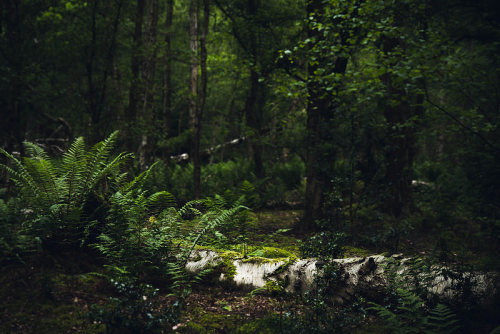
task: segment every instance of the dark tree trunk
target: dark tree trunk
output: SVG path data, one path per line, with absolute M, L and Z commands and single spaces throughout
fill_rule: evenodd
M 155 114 L 155 105 L 154 100 L 156 63 L 157 45 L 158 8 L 158 0 L 147 0 L 146 5 L 146 20 L 144 38 L 144 62 L 142 70 L 143 91 L 142 112 L 145 127 L 142 131 L 141 140 L 141 144 L 139 147 L 139 165 L 142 170 L 147 169 L 148 165 L 152 163 L 154 159 L 151 138 L 148 134 L 155 130 L 154 124 Z
M 324 193 L 330 190 L 331 168 L 336 157 L 336 152 L 329 151 L 325 146 L 327 142 L 332 140 L 331 131 L 331 121 L 333 117 L 334 111 L 337 106 L 332 99 L 330 94 L 326 92 L 319 82 L 315 78 L 318 68 L 325 65 L 327 59 L 319 59 L 308 66 L 308 79 L 307 88 L 309 96 L 306 107 L 307 117 L 306 129 L 307 133 L 306 146 L 307 150 L 306 157 L 306 176 L 307 180 L 305 198 L 305 210 L 303 220 L 298 230 L 309 231 L 316 228 L 315 221 L 326 217 L 323 206 L 324 202 Z M 324 11 L 324 1 L 309 1 L 307 9 L 308 13 L 313 14 L 317 17 L 320 18 Z M 337 57 L 332 73 L 344 74 L 347 66 L 347 58 L 343 57 Z M 320 32 L 312 27 L 312 25 L 308 25 L 307 34 L 310 39 L 320 40 L 322 36 Z
M 193 163 L 194 171 L 193 169 L 194 185 L 194 195 L 196 199 L 201 198 L 201 169 L 200 150 L 201 128 L 201 124 L 206 102 L 207 84 L 207 54 L 206 41 L 209 25 L 209 0 L 203 0 L 204 9 L 203 12 L 204 12 L 201 37 L 200 40 L 200 56 L 201 78 L 201 84 L 197 109 L 196 112 L 194 124 L 194 140 L 192 154 Z
M 253 158 L 255 166 L 255 175 L 259 178 L 265 178 L 265 171 L 262 159 L 262 150 L 261 145 L 258 141 L 262 126 L 262 115 L 264 100 L 264 88 L 260 82 L 258 73 L 251 67 L 250 78 L 250 88 L 245 105 L 245 117 L 247 125 L 253 130 L 253 138 L 248 140 L 249 150 Z
M 256 68 L 260 60 L 257 42 L 257 35 L 254 28 L 250 28 L 249 50 L 253 58 L 253 65 L 250 66 L 250 87 L 245 106 L 245 117 L 247 125 L 252 129 L 253 135 L 248 141 L 249 154 L 253 156 L 255 175 L 261 179 L 266 175 L 263 163 L 262 154 L 262 146 L 259 141 L 259 137 L 262 127 L 263 110 L 265 102 L 265 93 L 263 85 L 259 80 L 260 78 L 260 74 Z M 248 0 L 247 6 L 250 20 L 256 20 L 256 18 L 260 4 L 260 0 Z
M 190 70 L 190 85 L 189 108 L 190 131 L 192 131 L 191 138 L 191 146 L 190 153 L 194 169 L 193 174 L 194 194 L 194 198 L 197 199 L 201 197 L 200 174 L 199 137 L 199 126 L 198 122 L 199 110 L 198 87 L 198 70 L 199 66 L 198 51 L 199 47 L 198 40 L 199 31 L 198 26 L 198 0 L 190 0 L 189 7 L 189 24 L 190 46 L 191 53 Z
M 0 6 L 2 10 L 1 14 L 1 18 L 4 22 L 0 25 L 1 29 L 5 28 L 4 32 L 9 48 L 1 48 L 3 58 L 5 59 L 12 72 L 7 79 L 8 85 L 0 98 L 0 113 L 1 117 L 0 126 L 0 146 L 10 152 L 19 151 L 22 153 L 25 128 L 22 115 L 24 106 L 23 105 L 24 86 L 22 80 L 24 61 L 22 49 L 23 38 L 22 23 L 23 17 L 21 1 L 11 0 L 6 0 Z
M 402 217 L 408 215 L 412 206 L 412 195 L 411 186 L 413 171 L 413 164 L 416 153 L 416 144 L 415 121 L 411 119 L 421 112 L 422 96 L 409 96 L 406 92 L 403 87 L 395 86 L 393 78 L 389 73 L 382 76 L 382 81 L 386 88 L 386 96 L 385 101 L 389 101 L 389 103 L 383 103 L 384 112 L 384 116 L 387 122 L 387 131 L 386 138 L 387 142 L 385 159 L 386 161 L 385 184 L 389 186 L 389 193 L 385 205 L 386 212 L 390 214 L 398 220 Z M 387 39 L 383 41 L 383 49 L 385 53 L 392 52 L 397 46 L 401 46 L 399 39 Z M 414 106 L 410 105 L 413 101 Z
M 165 51 L 165 66 L 163 82 L 164 85 L 163 90 L 163 102 L 162 125 L 162 133 L 165 138 L 170 136 L 169 131 L 171 127 L 172 99 L 172 82 L 171 78 L 172 70 L 172 51 L 171 43 L 173 15 L 173 8 L 174 0 L 167 0 L 166 17 L 165 28 L 166 26 L 165 44 L 166 42 Z
M 154 82 L 156 66 L 156 60 L 157 48 L 156 44 L 157 40 L 158 12 L 158 0 L 147 0 L 146 7 L 146 20 L 144 38 L 144 45 L 145 53 L 142 75 L 144 84 L 143 107 L 143 114 L 147 115 L 151 120 L 153 118 L 154 92 Z
M 94 75 L 94 65 L 97 49 L 97 26 L 96 19 L 97 21 L 98 0 L 94 0 L 92 7 L 91 20 L 91 39 L 89 47 L 89 52 L 86 63 L 87 81 L 87 96 L 88 112 L 90 116 L 90 123 L 87 129 L 92 132 L 86 135 L 94 140 L 99 136 L 97 124 L 100 122 L 100 112 L 98 102 L 98 96 Z
M 142 33 L 143 17 L 145 4 L 145 0 L 137 0 L 136 14 L 135 19 L 135 26 L 133 38 L 133 46 L 131 62 L 131 72 L 132 76 L 129 91 L 129 102 L 126 115 L 127 125 L 127 145 L 129 151 L 135 152 L 137 148 L 137 131 L 135 122 L 137 115 L 138 105 L 141 100 L 141 83 L 140 72 L 142 60 L 142 52 L 143 40 Z

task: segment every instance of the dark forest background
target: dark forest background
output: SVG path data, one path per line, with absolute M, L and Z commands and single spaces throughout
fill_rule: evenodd
M 146 210 L 133 224 L 152 219 L 150 203 L 138 202 L 137 196 L 162 193 L 162 204 L 181 207 L 193 200 L 210 198 L 225 202 L 218 209 L 232 210 L 240 204 L 254 210 L 296 210 L 300 217 L 287 232 L 303 239 L 315 234 L 330 255 L 335 255 L 333 241 L 373 251 L 431 253 L 437 261 L 460 262 L 482 269 L 498 270 L 500 220 L 500 7 L 496 0 L 140 0 L 3 0 L 0 4 L 0 146 L 2 150 L 0 178 L 2 218 L 2 261 L 13 263 L 33 252 L 23 238 L 38 239 L 40 252 L 74 248 L 88 253 L 101 233 L 110 233 L 109 221 L 130 215 L 117 210 L 133 204 Z M 115 203 L 117 188 L 122 195 L 131 190 L 119 178 L 127 171 L 126 181 L 147 178 L 125 202 Z M 134 153 L 113 161 L 118 152 Z M 204 204 L 200 210 L 214 210 L 214 206 Z

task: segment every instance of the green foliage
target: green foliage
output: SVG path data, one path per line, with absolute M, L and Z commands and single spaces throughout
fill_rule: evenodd
M 270 259 L 285 258 L 291 258 L 295 259 L 296 257 L 291 253 L 285 250 L 277 248 L 271 247 L 263 247 L 260 249 L 255 250 L 248 254 L 248 256 L 253 256 L 262 257 Z
M 97 144 L 87 152 L 82 138 L 77 138 L 63 155 L 62 159 L 50 158 L 42 148 L 32 143 L 24 143 L 28 156 L 20 160 L 4 150 L 0 148 L 1 153 L 9 159 L 10 163 L 0 165 L 7 170 L 19 193 L 25 212 L 30 212 L 25 222 L 27 232 L 38 237 L 43 241 L 48 240 L 73 244 L 86 241 L 84 231 L 91 223 L 88 219 L 93 216 L 94 210 L 88 205 L 91 195 L 99 198 L 105 190 L 106 177 L 116 172 L 119 166 L 132 157 L 132 155 L 122 153 L 113 158 L 109 158 L 117 137 L 116 131 L 105 140 Z M 100 189 L 101 184 L 105 187 Z
M 496 334 L 500 333 L 500 326 L 497 326 L 497 327 L 493 329 L 490 333 L 491 334 Z
M 372 306 L 368 309 L 376 311 L 379 316 L 384 320 L 385 328 L 391 333 L 454 333 L 459 329 L 458 322 L 454 313 L 446 306 L 442 304 L 438 304 L 433 308 L 427 311 L 421 299 L 414 294 L 404 289 L 397 289 L 398 301 L 393 310 L 388 306 L 384 306 L 374 303 L 370 303 Z
M 168 304 L 162 303 L 158 298 L 158 294 L 159 290 L 148 284 L 140 283 L 130 279 L 130 277 L 122 275 L 114 275 L 108 280 L 114 292 L 114 296 L 108 298 L 104 303 L 91 305 L 90 310 L 87 315 L 91 321 L 106 325 L 106 333 L 145 333 L 158 332 L 168 326 L 174 325 L 178 320 L 181 304 L 177 301 Z
M 0 199 L 0 263 L 5 264 L 11 262 L 24 262 L 23 258 L 30 253 L 38 251 L 40 244 L 40 239 L 35 236 L 27 235 L 22 227 L 22 223 L 24 216 L 22 212 L 21 201 L 12 197 L 6 202 L 2 199 Z
M 345 234 L 341 233 L 335 233 L 327 231 L 322 231 L 312 236 L 305 242 L 301 246 L 301 254 L 306 257 L 319 257 L 325 259 L 343 258 L 342 257 L 344 250 L 343 246 L 345 239 Z
M 269 177 L 259 181 L 254 175 L 252 163 L 246 159 L 238 159 L 215 163 L 203 166 L 201 178 L 203 195 L 208 196 L 220 194 L 230 203 L 237 201 L 242 196 L 246 196 L 242 204 L 255 209 L 268 205 L 280 205 L 292 202 L 297 203 L 303 199 L 304 185 L 302 178 L 305 169 L 303 161 L 295 155 L 289 162 L 270 165 Z M 155 186 L 161 185 L 165 188 L 172 189 L 177 198 L 186 201 L 192 196 L 192 178 L 193 168 L 191 163 L 185 166 L 175 165 L 167 169 L 160 167 L 154 171 Z

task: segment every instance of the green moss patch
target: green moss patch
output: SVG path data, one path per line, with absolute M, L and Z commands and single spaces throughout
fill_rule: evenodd
M 372 253 L 369 250 L 355 247 L 351 246 L 345 246 L 343 247 L 344 251 L 344 258 L 355 257 L 365 257 L 373 254 Z
M 263 247 L 253 251 L 253 252 L 247 255 L 252 256 L 253 256 L 271 259 L 284 258 L 290 258 L 295 257 L 295 255 L 288 251 L 283 249 L 272 247 Z

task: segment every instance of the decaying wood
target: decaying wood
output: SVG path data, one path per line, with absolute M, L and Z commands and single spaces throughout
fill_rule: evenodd
M 337 265 L 339 276 L 332 289 L 330 298 L 337 304 L 341 304 L 349 300 L 356 295 L 360 295 L 374 299 L 379 299 L 385 292 L 390 282 L 389 276 L 400 280 L 403 284 L 407 283 L 409 289 L 412 281 L 409 277 L 411 259 L 397 255 L 389 257 L 381 255 L 375 255 L 366 257 L 356 257 L 333 260 Z M 281 259 L 258 261 L 253 262 L 248 259 L 235 259 L 231 261 L 235 271 L 233 276 L 221 273 L 219 279 L 223 281 L 231 280 L 238 286 L 251 289 L 264 287 L 267 281 L 284 282 L 286 291 L 290 293 L 303 293 L 313 288 L 316 275 L 321 275 L 326 263 L 313 259 L 298 259 L 294 261 L 287 259 Z M 426 281 L 429 294 L 434 294 L 451 301 L 460 295 L 456 285 L 460 281 L 468 281 L 472 286 L 471 291 L 477 298 L 479 302 L 487 303 L 493 302 L 499 291 L 500 275 L 496 272 L 480 272 L 458 273 L 444 267 L 432 266 L 429 272 L 418 274 L 416 280 Z M 196 273 L 209 266 L 216 266 L 224 261 L 215 251 L 205 250 L 196 252 L 186 267 L 188 271 Z M 447 276 L 447 272 L 453 274 Z

